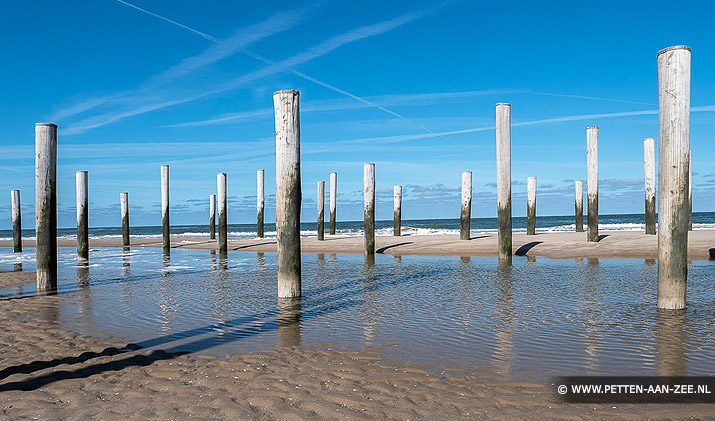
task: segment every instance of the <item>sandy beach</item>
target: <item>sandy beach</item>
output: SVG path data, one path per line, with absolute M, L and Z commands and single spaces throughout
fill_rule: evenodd
M 0 309 L 5 316 L 1 336 L 0 397 L 3 419 L 189 419 L 272 419 L 291 420 L 314 419 L 492 419 L 519 418 L 542 419 L 661 419 L 712 418 L 712 407 L 707 405 L 566 404 L 559 402 L 551 384 L 507 381 L 488 371 L 470 373 L 457 368 L 415 364 L 390 358 L 386 348 L 377 347 L 359 351 L 347 349 L 335 344 L 284 348 L 227 356 L 203 355 L 199 357 L 166 353 L 160 348 L 140 349 L 105 332 L 83 337 L 57 321 L 57 309 L 68 296 L 59 295 L 0 300 Z M 0 282 L 5 285 L 27 281 L 32 273 L 0 273 Z
M 634 258 L 657 259 L 657 235 L 647 235 L 642 231 L 601 231 L 599 243 L 586 242 L 586 232 L 557 232 L 529 235 L 518 233 L 513 235 L 513 254 L 525 256 L 559 258 L 601 257 L 606 258 Z M 434 235 L 376 236 L 376 252 L 395 255 L 470 256 L 496 256 L 497 244 L 497 234 L 473 235 L 470 241 L 460 240 L 458 235 Z M 305 237 L 301 239 L 301 248 L 303 253 L 363 253 L 363 236 L 330 236 L 326 235 L 325 241 L 318 241 L 316 237 Z M 698 260 L 715 259 L 715 230 L 691 230 L 688 240 L 688 258 Z M 231 251 L 275 252 L 277 246 L 275 237 L 257 238 L 228 238 L 228 246 Z M 172 248 L 209 249 L 218 249 L 217 240 L 181 237 L 172 239 Z M 162 239 L 135 238 L 131 243 L 131 247 L 162 247 Z M 90 247 L 122 247 L 121 239 L 90 239 Z M 70 238 L 57 241 L 60 247 L 76 247 L 76 242 Z M 12 247 L 11 241 L 0 241 L 0 247 Z M 24 241 L 25 247 L 34 247 L 34 241 Z

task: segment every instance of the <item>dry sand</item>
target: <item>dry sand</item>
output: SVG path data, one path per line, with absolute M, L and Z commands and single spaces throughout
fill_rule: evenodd
M 535 235 L 513 234 L 513 251 L 515 255 L 538 256 L 556 258 L 600 257 L 609 258 L 636 258 L 653 259 L 657 258 L 657 235 L 647 235 L 642 231 L 601 231 L 600 241 L 596 243 L 586 242 L 586 233 L 566 232 L 543 233 Z M 376 236 L 376 252 L 395 255 L 483 256 L 496 256 L 497 244 L 496 234 L 473 235 L 470 241 L 459 240 L 459 235 L 436 235 Z M 302 253 L 363 253 L 363 236 L 332 236 L 326 235 L 325 241 L 318 241 L 316 237 L 301 238 Z M 688 242 L 688 258 L 699 260 L 715 259 L 715 229 L 690 231 Z M 258 238 L 229 238 L 228 244 L 229 250 L 259 252 L 276 252 L 276 237 Z M 211 249 L 218 249 L 217 240 L 181 237 L 172 239 L 172 248 Z M 131 243 L 131 247 L 162 247 L 162 239 L 135 238 Z M 90 239 L 91 247 L 122 247 L 121 239 Z M 58 240 L 59 246 L 76 247 L 76 242 L 72 239 Z M 0 240 L 0 247 L 12 247 L 12 242 Z M 24 241 L 24 247 L 34 247 L 34 241 Z
M 508 381 L 487 371 L 471 373 L 454 368 L 413 364 L 390 358 L 384 349 L 348 350 L 337 345 L 290 347 L 218 358 L 210 354 L 200 356 L 168 354 L 159 348 L 138 349 L 105 331 L 86 338 L 57 321 L 58 309 L 72 294 L 0 299 L 0 311 L 4 316 L 0 339 L 0 415 L 4 419 L 138 419 L 270 419 L 293 420 L 318 419 L 602 419 L 660 419 L 713 418 L 713 405 L 568 404 L 559 402 L 550 384 Z M 19 272 L 0 273 L 0 286 L 26 282 L 35 274 Z

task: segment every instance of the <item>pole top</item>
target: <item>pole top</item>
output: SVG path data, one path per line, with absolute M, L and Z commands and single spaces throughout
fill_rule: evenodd
M 496 104 L 497 108 L 499 106 L 506 106 L 510 107 L 512 105 L 509 103 L 504 102 L 500 102 Z
M 530 180 L 536 180 L 537 178 L 536 176 L 532 176 L 527 178 Z
M 120 195 L 128 195 L 128 192 L 121 192 Z
M 467 175 L 467 174 L 471 175 L 473 173 L 470 171 L 463 171 L 462 173 L 463 175 Z
M 276 96 L 276 95 L 289 94 L 298 95 L 299 93 L 299 91 L 294 89 L 285 89 L 287 90 L 283 90 L 275 91 L 273 95 Z
M 650 141 L 654 141 L 654 138 L 650 137 L 651 138 L 644 138 L 643 141 L 645 142 Z
M 88 173 L 88 171 L 84 170 L 82 171 L 76 171 L 77 174 Z
M 686 50 L 691 53 L 691 49 L 689 46 L 683 45 L 675 45 L 677 46 L 673 46 L 665 48 L 661 50 L 657 53 L 657 57 L 664 53 L 669 51 L 678 50 Z
M 40 122 L 35 124 L 36 128 L 38 126 L 44 126 L 57 127 L 57 125 L 53 123 L 44 122 Z
M 591 126 L 587 127 L 587 130 L 591 130 L 595 129 L 598 130 L 599 128 L 599 126 Z
M 18 189 L 14 189 L 13 188 L 12 193 L 19 192 L 21 191 Z

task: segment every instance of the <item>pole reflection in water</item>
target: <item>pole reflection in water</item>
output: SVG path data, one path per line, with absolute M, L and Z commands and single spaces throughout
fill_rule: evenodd
M 167 269 L 170 267 L 171 261 L 171 257 L 169 252 L 165 250 L 163 253 L 162 258 L 162 262 L 164 270 L 165 269 Z M 167 271 L 165 270 L 164 273 L 166 276 L 167 272 Z
M 656 263 L 656 259 L 645 259 L 645 265 L 648 266 L 654 266 Z
M 588 258 L 586 267 L 584 268 L 583 277 L 579 277 L 576 281 L 577 293 L 578 298 L 576 310 L 581 324 L 584 331 L 585 359 L 584 369 L 586 370 L 585 374 L 592 375 L 597 373 L 599 364 L 599 356 L 598 354 L 601 337 L 601 321 L 608 317 L 604 312 L 604 281 L 600 275 L 599 262 L 598 258 Z
M 217 269 L 216 250 L 212 249 L 210 251 L 210 268 L 211 270 L 215 270 Z
M 528 256 L 527 254 L 527 262 L 531 264 L 536 263 L 536 257 L 532 256 Z
M 265 253 L 263 252 L 257 252 L 257 263 L 259 267 L 259 268 L 263 268 L 266 266 L 266 262 Z
M 656 317 L 657 331 L 656 358 L 659 376 L 687 376 L 687 359 L 689 336 L 688 331 L 689 323 L 684 310 L 678 311 L 659 310 Z
M 130 247 L 123 247 L 122 258 L 122 276 L 125 277 L 129 277 L 131 276 L 131 272 L 130 268 L 131 264 L 131 251 Z
M 513 328 L 516 322 L 516 314 L 512 289 L 513 278 L 512 273 L 513 267 L 511 262 L 506 262 L 500 261 L 498 265 L 495 281 L 495 290 L 496 296 L 495 304 L 492 310 L 492 314 L 495 324 L 495 348 L 493 356 L 494 365 L 499 373 L 506 376 L 510 374 L 514 360 L 514 348 L 512 336 Z
M 278 298 L 277 308 L 278 308 L 276 339 L 276 344 L 277 348 L 295 347 L 301 345 L 301 325 L 300 321 L 302 312 L 301 309 L 301 298 Z
M 22 262 L 18 262 L 20 263 L 14 263 L 13 268 L 14 271 L 23 271 L 23 266 Z
M 157 302 L 160 312 L 156 320 L 161 326 L 161 331 L 168 331 L 172 329 L 174 319 L 178 310 L 178 303 L 175 294 L 174 275 L 170 269 L 171 263 L 171 259 L 170 254 L 167 249 L 164 249 L 162 256 L 163 271 L 161 280 L 157 285 Z
M 335 253 L 331 253 L 330 256 L 330 261 L 333 262 L 337 261 L 337 254 Z
M 218 265 L 220 270 L 224 271 L 228 270 L 228 253 L 226 252 L 219 252 L 218 255 Z
M 465 263 L 470 263 L 471 259 L 471 257 L 469 256 L 460 256 L 460 259 L 462 263 L 467 264 Z
M 80 287 L 87 287 L 90 285 L 89 266 L 88 264 L 80 264 L 77 266 L 76 273 L 77 281 Z
M 375 280 L 375 254 L 368 254 L 363 256 L 365 257 L 365 263 L 363 267 L 363 281 L 360 290 L 360 297 L 361 301 L 357 310 L 360 316 L 360 321 L 362 326 L 365 346 L 371 346 L 375 345 L 377 333 L 377 320 L 378 311 L 376 308 L 381 301 L 377 291 L 377 283 Z
M 213 310 L 216 320 L 223 322 L 229 321 L 233 317 L 231 312 L 234 307 L 235 296 L 233 294 L 233 285 L 231 281 L 230 273 L 227 269 L 227 263 L 218 265 L 222 268 L 218 272 L 210 277 L 211 281 L 211 286 L 210 290 L 211 296 L 211 300 L 210 304 Z M 215 330 L 220 337 L 224 335 L 229 331 L 224 327 L 217 327 Z
M 43 321 L 50 322 L 57 322 L 59 319 L 59 311 L 56 299 L 53 298 L 41 304 L 38 311 L 39 319 Z M 44 294 L 47 295 L 53 295 L 51 294 Z M 56 294 L 56 289 L 54 293 Z
M 394 263 L 398 265 L 400 265 L 402 262 L 402 256 L 400 255 L 395 255 L 393 256 L 394 260 Z
M 460 256 L 460 260 L 458 264 L 459 270 L 457 273 L 458 287 L 459 310 L 460 318 L 456 321 L 461 327 L 459 334 L 459 340 L 465 340 L 473 335 L 472 328 L 472 322 L 474 315 L 474 301 L 475 287 L 474 289 L 475 278 L 471 269 L 471 260 L 470 256 Z

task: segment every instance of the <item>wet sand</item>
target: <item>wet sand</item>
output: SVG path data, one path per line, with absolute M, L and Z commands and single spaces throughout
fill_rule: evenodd
M 647 235 L 642 231 L 600 231 L 600 242 L 592 243 L 586 242 L 586 233 L 566 232 L 556 232 L 533 235 L 513 234 L 513 251 L 515 255 L 538 256 L 556 258 L 602 257 L 607 258 L 636 258 L 653 259 L 657 258 L 657 235 Z M 399 255 L 470 256 L 496 256 L 497 244 L 497 234 L 473 235 L 470 241 L 459 240 L 459 235 L 436 235 L 376 236 L 376 252 L 381 253 Z M 302 253 L 363 253 L 363 236 L 332 236 L 326 235 L 325 241 L 318 241 L 316 237 L 301 238 Z M 688 258 L 698 260 L 715 259 L 715 230 L 696 230 L 689 233 L 688 246 Z M 229 238 L 228 244 L 229 250 L 259 252 L 276 252 L 276 237 L 258 238 Z M 211 249 L 218 249 L 217 239 L 179 237 L 172 239 L 172 248 Z M 162 247 L 162 239 L 135 238 L 131 243 L 131 247 Z M 122 247 L 121 239 L 90 239 L 90 247 Z M 76 240 L 67 239 L 58 241 L 59 246 L 76 247 Z M 11 241 L 0 241 L 0 247 L 12 247 Z M 24 241 L 25 247 L 34 247 L 34 241 Z
M 487 370 L 467 372 L 460 369 L 427 364 L 412 364 L 389 357 L 389 345 L 358 351 L 346 349 L 338 344 L 315 346 L 290 346 L 289 340 L 276 349 L 222 357 L 209 352 L 201 356 L 168 354 L 159 347 L 140 349 L 103 331 L 83 337 L 58 321 L 58 308 L 73 295 L 0 299 L 0 311 L 4 316 L 0 339 L 0 414 L 3 419 L 97 419 L 110 420 L 139 419 L 268 419 L 297 420 L 312 419 L 601 419 L 659 419 L 712 418 L 713 405 L 568 404 L 559 402 L 551 385 L 526 381 L 508 381 Z M 24 283 L 33 272 L 0 273 L 0 284 Z

